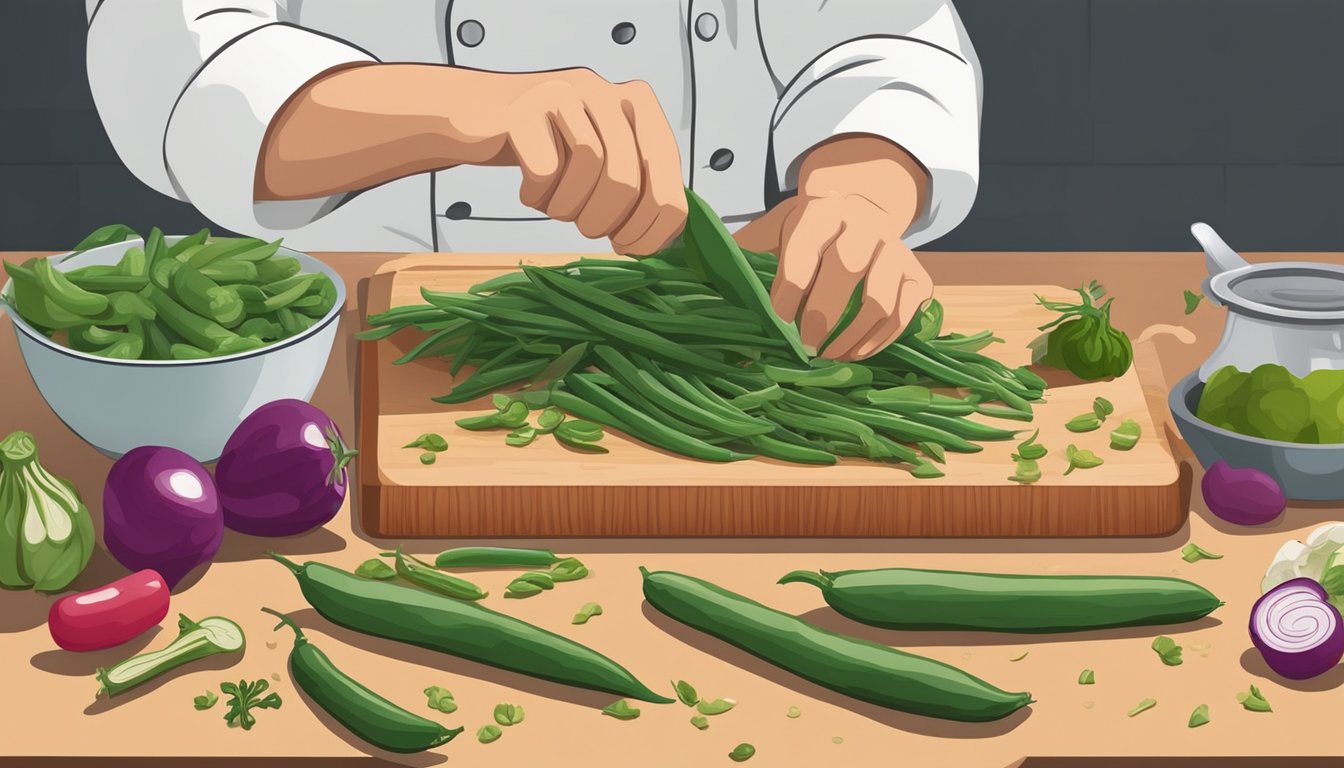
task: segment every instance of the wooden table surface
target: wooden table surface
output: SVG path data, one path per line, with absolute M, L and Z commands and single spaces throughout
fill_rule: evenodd
M 260 554 L 269 549 L 350 568 L 393 542 L 368 538 L 353 525 L 349 506 L 325 528 L 294 539 L 266 540 L 230 533 L 211 568 L 181 585 L 162 629 L 120 648 L 83 655 L 59 651 L 44 626 L 53 597 L 29 592 L 0 593 L 0 765 L 435 765 L 450 759 L 462 766 L 559 764 L 668 766 L 728 764 L 727 752 L 744 740 L 757 746 L 753 766 L 886 765 L 898 754 L 906 765 L 1134 765 L 1133 757 L 1328 756 L 1344 753 L 1332 723 L 1343 698 L 1344 666 L 1311 681 L 1294 683 L 1274 678 L 1249 643 L 1245 623 L 1265 567 L 1281 544 L 1344 515 L 1338 506 L 1293 507 L 1274 525 L 1251 530 L 1229 527 L 1209 515 L 1196 492 L 1190 522 L 1172 536 L 1156 539 L 969 540 L 835 539 L 587 539 L 508 542 L 579 556 L 593 575 L 527 601 L 500 600 L 509 573 L 473 574 L 492 594 L 486 603 L 579 640 L 616 659 L 653 687 L 685 678 L 707 696 L 735 698 L 740 704 L 697 732 L 685 707 L 645 705 L 638 720 L 621 722 L 597 713 L 614 697 L 544 683 L 336 628 L 305 607 L 293 578 Z M 1029 573 L 1167 574 L 1199 581 L 1227 602 L 1213 616 L 1185 626 L 1040 637 L 962 633 L 901 633 L 865 628 L 831 613 L 814 588 L 774 584 L 788 570 L 867 568 L 893 565 Z M 694 574 L 825 626 L 951 662 L 1008 690 L 1029 690 L 1039 702 L 1005 720 L 986 724 L 959 724 L 908 716 L 848 699 L 771 667 L 729 646 L 669 621 L 643 603 L 636 569 L 639 565 Z M 1187 253 L 925 253 L 922 257 L 937 284 L 1078 284 L 1098 278 L 1116 298 L 1114 321 L 1135 337 L 1152 333 L 1168 382 L 1196 368 L 1219 341 L 1222 312 L 1206 305 L 1186 317 L 1181 290 L 1199 288 L 1203 256 Z M 401 756 L 371 751 L 321 714 L 292 685 L 284 662 L 291 635 L 273 634 L 262 604 L 294 614 L 335 663 L 398 703 L 431 716 L 421 690 L 434 684 L 452 689 L 461 708 L 440 721 L 467 729 L 457 741 L 428 754 Z M 75 483 L 99 522 L 101 486 L 110 462 L 66 429 L 41 400 L 23 366 L 12 332 L 0 333 L 0 435 L 22 428 L 35 434 L 45 466 Z M 92 672 L 144 647 L 161 647 L 176 633 L 171 620 L 179 611 L 195 617 L 220 613 L 241 623 L 248 636 L 243 658 L 199 662 L 120 700 L 95 702 Z M 355 332 L 365 280 L 380 264 L 401 254 L 317 254 L 341 273 L 351 291 L 341 332 L 314 400 L 349 434 L 354 430 Z M 225 727 L 222 705 L 197 713 L 191 698 L 227 679 L 270 677 L 285 703 L 279 711 L 262 711 L 250 733 Z M 501 701 L 524 705 L 528 718 L 491 745 L 473 737 Z M 85 590 L 125 574 L 100 546 L 76 586 Z M 1185 646 L 1185 664 L 1166 668 L 1148 647 L 1161 631 Z M 1256 683 L 1275 709 L 1267 715 L 1244 711 L 1234 695 Z M 572 613 L 588 600 L 602 603 L 606 612 L 583 627 L 569 625 Z M 1225 558 L 1186 564 L 1178 551 L 1191 540 Z M 1264 254 L 1250 258 L 1344 261 L 1341 255 Z M 1209 705 L 1211 724 L 1189 730 L 1188 715 L 1199 704 Z M 466 541 L 413 541 L 408 549 L 426 554 Z M 1124 713 L 1147 696 L 1158 700 L 1157 707 L 1131 720 Z M 1094 668 L 1096 685 L 1078 686 L 1078 673 Z M 796 720 L 784 716 L 791 705 L 803 712 Z

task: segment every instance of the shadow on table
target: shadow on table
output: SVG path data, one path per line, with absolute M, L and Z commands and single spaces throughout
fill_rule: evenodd
M 1120 627 L 1100 630 L 1046 634 L 1022 633 L 1004 633 L 977 631 L 906 631 L 880 628 L 860 623 L 847 618 L 827 606 L 802 613 L 799 618 L 827 630 L 898 648 L 930 646 L 1019 646 L 1023 644 L 1042 644 L 1060 642 L 1096 641 L 1135 638 L 1150 638 L 1159 630 L 1150 626 Z M 1180 625 L 1180 631 L 1184 633 L 1213 628 L 1222 625 L 1221 621 L 1210 615 L 1198 620 Z
M 220 562 L 252 561 L 265 558 L 267 552 L 274 551 L 293 556 L 330 553 L 344 550 L 347 546 L 345 538 L 321 526 L 305 534 L 279 538 L 250 536 L 233 531 L 226 531 L 223 542 L 213 561 Z
M 33 667 L 49 673 L 67 676 L 92 677 L 99 668 L 109 667 L 139 653 L 143 649 L 161 632 L 161 626 L 156 626 L 128 642 L 111 648 L 87 652 L 75 652 L 58 649 L 43 651 L 33 655 L 30 660 Z
M 359 633 L 334 624 L 328 621 L 312 608 L 304 608 L 288 615 L 300 626 L 320 625 L 322 632 L 340 642 L 380 656 L 397 658 L 412 664 L 435 668 L 497 684 L 533 695 L 590 707 L 599 710 L 611 703 L 619 695 L 608 692 L 588 690 L 543 680 L 400 642 Z
M 680 641 L 709 655 L 810 698 L 832 704 L 892 728 L 915 734 L 942 738 L 973 739 L 993 738 L 1008 733 L 1024 722 L 1030 714 L 1030 707 L 1025 707 L 1000 720 L 980 723 L 948 721 L 908 714 L 858 700 L 813 683 L 762 660 L 730 644 L 693 629 L 666 616 L 646 602 L 642 606 L 642 614 L 657 627 Z
M 1272 680 L 1279 685 L 1296 691 L 1309 692 L 1320 692 L 1339 688 L 1344 682 L 1344 665 L 1337 665 L 1324 674 L 1307 680 L 1291 680 L 1282 677 L 1269 668 L 1259 651 L 1252 647 L 1243 652 L 1240 658 L 1241 667 L 1252 675 Z

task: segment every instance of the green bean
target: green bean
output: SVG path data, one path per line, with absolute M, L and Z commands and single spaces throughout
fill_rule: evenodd
M 835 455 L 822 450 L 783 441 L 768 435 L 755 435 L 744 439 L 745 444 L 753 451 L 763 456 L 789 462 L 798 463 L 824 465 L 834 465 L 837 461 Z
M 258 278 L 257 268 L 255 263 L 234 258 L 226 258 L 212 262 L 199 270 L 200 274 L 218 283 L 224 284 L 235 283 L 255 283 Z
M 162 233 L 155 226 L 146 242 L 146 252 L 151 269 L 159 258 L 171 258 L 175 260 L 178 255 L 190 248 L 203 245 L 209 237 L 209 229 L 203 229 L 176 242 L 171 245 L 165 245 Z
M 166 293 L 152 287 L 148 289 L 149 299 L 158 316 L 170 328 L 194 346 L 204 350 L 213 350 L 225 339 L 237 336 L 233 332 L 209 319 L 196 315 L 178 303 Z
M 617 350 L 605 345 L 594 346 L 594 352 L 612 374 L 643 397 L 661 406 L 665 410 L 678 415 L 684 420 L 703 428 L 711 435 L 718 433 L 738 437 L 766 434 L 773 430 L 773 426 L 766 423 L 751 423 L 735 417 L 725 418 L 723 414 L 711 412 L 667 387 L 648 370 L 639 368 Z
M 256 337 L 265 340 L 271 341 L 281 339 L 284 330 L 276 323 L 264 317 L 253 317 L 240 324 L 236 330 L 239 335 Z
M 131 247 L 125 251 L 116 268 L 119 274 L 130 277 L 148 278 L 148 260 L 144 247 Z
M 575 373 L 565 378 L 565 385 L 577 395 L 608 411 L 630 427 L 637 430 L 636 436 L 679 453 L 710 461 L 733 461 L 749 458 L 749 454 L 744 454 L 707 443 L 672 429 L 633 408 L 606 390 L 585 380 Z
M 290 257 L 275 257 L 257 263 L 258 281 L 263 284 L 270 284 L 299 274 L 302 268 L 297 259 Z
M 219 259 L 238 256 L 263 244 L 260 240 L 253 238 L 222 238 L 217 240 L 206 242 L 202 248 L 193 251 L 189 257 L 184 260 L 183 253 L 178 253 L 176 257 L 179 261 L 183 261 L 197 270 Z
M 70 282 L 74 285 L 87 291 L 96 292 L 123 291 L 137 291 L 143 289 L 149 282 L 149 277 L 124 275 L 109 275 L 105 276 L 71 277 Z
M 952 417 L 929 413 L 911 414 L 907 418 L 935 427 L 967 439 L 985 441 L 998 441 L 1014 439 L 1020 432 L 1013 430 L 1007 430 L 983 424 L 958 417 Z
M 707 440 L 715 436 L 715 431 L 688 421 L 650 400 L 637 391 L 602 373 L 578 373 L 574 375 L 586 381 L 609 390 L 615 395 L 650 418 L 659 421 L 669 428 L 699 439 Z
M 168 360 L 175 359 L 171 349 L 172 345 L 158 323 L 144 323 L 145 337 L 145 354 L 148 359 L 157 360 Z
M 434 398 L 433 401 L 445 404 L 455 404 L 468 402 L 497 389 L 523 381 L 542 370 L 549 362 L 544 359 L 535 359 L 501 366 L 484 374 L 474 374 L 453 389 L 449 394 Z
M 732 373 L 731 367 L 713 361 L 699 354 L 689 352 L 679 345 L 656 333 L 588 309 L 582 304 L 566 295 L 565 290 L 574 286 L 575 281 L 543 269 L 524 267 L 525 271 L 549 302 L 575 319 L 581 319 L 588 326 L 612 339 L 685 366 L 710 373 Z
M 913 416 L 893 414 L 882 410 L 864 408 L 847 403 L 839 396 L 828 397 L 824 391 L 795 392 L 791 390 L 784 393 L 783 401 L 825 414 L 852 419 L 875 429 L 881 429 L 904 441 L 915 442 L 932 441 L 950 450 L 966 453 L 979 452 L 982 448 L 966 440 L 957 433 L 915 420 Z
M 242 321 L 246 314 L 243 300 L 234 289 L 221 286 L 203 275 L 190 263 L 183 263 L 172 275 L 172 296 L 186 308 L 227 328 L 234 327 Z
M 206 359 L 214 356 L 212 353 L 194 346 L 187 344 L 172 344 L 170 348 L 170 354 L 172 359 L 183 360 L 191 360 Z
M 169 259 L 165 258 L 156 261 L 150 268 L 150 282 L 160 290 L 165 291 L 171 290 L 172 278 L 177 269 L 181 267 L 182 263 L 176 259 Z
M 550 394 L 550 400 L 553 405 L 582 419 L 589 420 L 620 431 L 634 437 L 637 433 L 620 419 L 604 409 L 579 397 L 572 392 L 562 389 L 553 389 Z
M 56 305 L 75 315 L 90 316 L 95 315 L 107 309 L 109 300 L 105 296 L 85 290 L 72 283 L 59 271 L 52 266 L 50 259 L 40 257 L 31 263 L 32 271 L 48 299 Z
M 136 236 L 135 231 L 124 225 L 115 224 L 105 226 L 97 229 L 86 237 L 73 249 L 73 253 L 78 253 L 111 244 L 123 242 Z

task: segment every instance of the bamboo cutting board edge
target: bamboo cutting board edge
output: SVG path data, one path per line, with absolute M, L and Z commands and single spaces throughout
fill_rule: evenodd
M 642 537 L 754 536 L 767 537 L 1025 537 L 1162 536 L 1180 528 L 1187 514 L 1190 467 L 1173 459 L 1166 439 L 1160 437 L 1168 464 L 1149 484 L 1115 486 L 910 484 L 899 487 L 902 502 L 916 512 L 908 514 L 890 510 L 893 486 L 827 483 L 764 485 L 619 484 L 571 482 L 561 485 L 398 485 L 383 472 L 379 446 L 379 342 L 360 342 L 358 368 L 359 516 L 368 534 L 383 537 Z M 572 260 L 572 255 L 527 256 L 494 254 L 448 263 L 433 255 L 414 256 L 392 262 L 369 282 L 367 310 L 390 302 L 396 272 L 506 269 L 524 261 L 546 265 Z M 1165 392 L 1160 370 L 1151 370 L 1141 356 L 1134 365 L 1144 393 Z M 1163 435 L 1162 414 L 1150 414 L 1155 437 Z

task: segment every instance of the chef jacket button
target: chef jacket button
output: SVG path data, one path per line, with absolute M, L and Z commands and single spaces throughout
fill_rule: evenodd
M 726 148 L 721 148 L 712 153 L 709 163 L 711 169 L 718 171 L 723 171 L 729 168 L 732 164 L 734 159 L 734 155 L 732 151 Z
M 635 39 L 636 29 L 632 23 L 626 22 L 622 22 L 613 27 L 611 34 L 613 41 L 621 45 L 626 45 Z
M 461 220 L 470 217 L 472 210 L 472 206 L 467 201 L 458 201 L 450 205 L 445 211 L 444 216 L 451 220 Z
M 702 41 L 710 41 L 716 36 L 718 29 L 718 22 L 717 17 L 710 13 L 706 12 L 699 15 L 695 22 L 695 31 Z
M 483 40 L 485 32 L 482 24 L 476 20 L 466 20 L 459 25 L 457 31 L 458 40 L 464 45 L 468 47 L 474 47 L 479 45 Z

